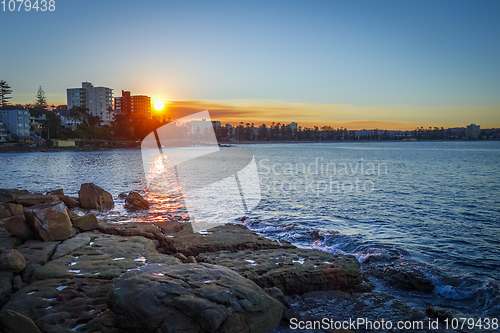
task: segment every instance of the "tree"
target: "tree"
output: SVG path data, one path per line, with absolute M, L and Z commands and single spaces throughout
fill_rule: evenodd
M 6 106 L 9 104 L 8 100 L 12 97 L 10 96 L 9 96 L 12 92 L 11 88 L 7 83 L 6 81 L 2 80 L 0 80 L 0 106 Z
M 45 94 L 41 86 L 40 86 L 36 96 L 36 101 L 35 105 L 38 107 L 45 109 L 47 108 L 47 104 Z

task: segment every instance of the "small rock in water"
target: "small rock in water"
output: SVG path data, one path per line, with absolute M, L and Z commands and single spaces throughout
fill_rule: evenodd
M 148 210 L 150 205 L 149 202 L 144 199 L 139 193 L 135 192 L 132 192 L 128 194 L 128 195 L 125 199 L 125 208 L 129 210 Z
M 112 197 L 110 193 L 104 190 L 98 186 L 92 183 L 86 183 L 82 184 L 78 193 L 80 202 L 82 208 L 87 209 L 107 210 L 114 208 L 114 202 Z

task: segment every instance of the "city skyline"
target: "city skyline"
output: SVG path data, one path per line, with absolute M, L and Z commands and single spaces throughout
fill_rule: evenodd
M 174 118 L 206 109 L 220 121 L 234 123 L 240 121 L 262 123 L 295 121 L 305 125 L 323 124 L 352 129 L 377 128 L 408 130 L 423 126 L 456 127 L 475 122 L 485 128 L 500 127 L 500 42 L 499 3 L 494 1 L 391 2 L 363 2 L 359 4 L 338 1 L 300 2 L 284 2 L 241 4 L 229 2 L 187 4 L 155 1 L 139 4 L 130 1 L 114 2 L 87 1 L 80 3 L 57 2 L 54 12 L 0 12 L 0 26 L 8 31 L 5 43 L 11 51 L 1 54 L 3 66 L 0 79 L 7 80 L 13 91 L 11 103 L 33 103 L 38 86 L 43 87 L 49 103 L 66 104 L 66 88 L 78 87 L 83 80 L 114 89 L 114 97 L 124 90 L 167 102 L 167 115 Z

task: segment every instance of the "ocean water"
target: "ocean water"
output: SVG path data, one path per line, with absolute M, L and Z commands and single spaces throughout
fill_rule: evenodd
M 374 280 L 378 290 L 390 293 L 421 309 L 430 304 L 449 306 L 477 316 L 500 316 L 500 142 L 370 142 L 366 143 L 261 144 L 240 146 L 253 151 L 259 174 L 261 191 L 261 203 L 244 218 L 235 221 L 274 239 L 287 240 L 301 247 L 310 247 L 329 252 L 353 254 L 362 262 L 370 256 L 390 257 L 395 256 L 405 260 L 405 264 L 424 272 L 436 286 L 432 294 L 394 290 Z M 67 194 L 76 196 L 81 183 L 92 182 L 111 192 L 117 204 L 114 210 L 102 214 L 112 222 L 125 221 L 159 222 L 172 218 L 188 219 L 183 202 L 175 195 L 160 195 L 148 191 L 143 169 L 140 150 L 114 150 L 91 152 L 48 152 L 0 154 L 0 188 L 16 188 L 39 192 L 63 188 Z M 139 189 L 153 204 L 149 212 L 126 213 L 117 194 Z

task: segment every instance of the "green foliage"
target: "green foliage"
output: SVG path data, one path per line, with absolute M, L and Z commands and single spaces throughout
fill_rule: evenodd
M 47 108 L 47 104 L 45 94 L 41 86 L 40 86 L 36 96 L 36 101 L 35 105 L 38 107 L 45 109 Z
M 0 80 L 0 106 L 5 106 L 9 105 L 9 104 L 8 100 L 11 99 L 11 96 L 10 96 L 12 92 L 11 88 L 7 83 L 6 81 L 2 80 Z

